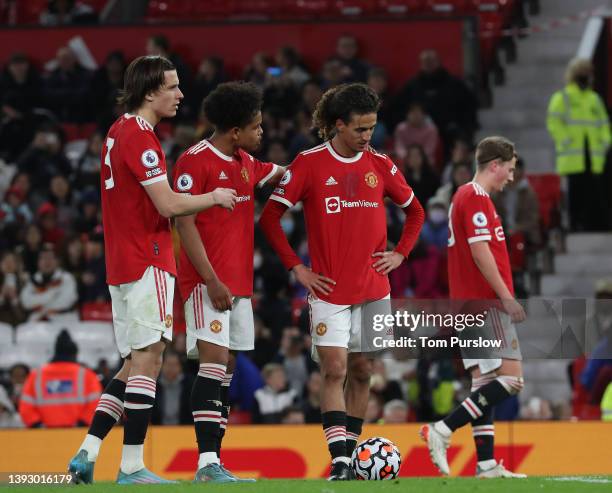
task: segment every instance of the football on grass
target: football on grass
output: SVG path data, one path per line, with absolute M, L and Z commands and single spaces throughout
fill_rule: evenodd
M 401 464 L 401 456 L 397 447 L 389 440 L 382 437 L 374 437 L 363 441 L 356 446 L 351 458 L 351 464 L 358 480 L 382 480 L 393 479 L 398 476 Z

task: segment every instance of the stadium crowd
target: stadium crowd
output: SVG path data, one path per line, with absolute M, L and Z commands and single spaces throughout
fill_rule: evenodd
M 104 135 L 121 110 L 115 102 L 127 62 L 122 52 L 111 52 L 97 71 L 86 70 L 70 47 L 60 47 L 55 58 L 41 70 L 23 53 L 14 53 L 6 62 L 0 77 L 1 112 L 0 142 L 0 321 L 16 328 L 25 321 L 56 320 L 67 313 L 82 313 L 87 304 L 105 305 L 110 299 L 106 284 L 99 190 L 100 152 Z M 244 71 L 243 78 L 258 85 L 264 93 L 263 123 L 265 140 L 257 158 L 287 166 L 299 152 L 321 143 L 312 125 L 312 112 L 323 91 L 343 82 L 362 81 L 382 96 L 383 103 L 372 145 L 392 156 L 428 213 L 420 240 L 408 260 L 390 275 L 393 297 L 442 298 L 448 294 L 446 272 L 447 212 L 453 192 L 473 176 L 473 138 L 477 127 L 477 98 L 467 83 L 449 73 L 435 51 L 426 50 L 420 56 L 418 73 L 392 94 L 385 71 L 360 58 L 357 38 L 343 34 L 318 73 L 303 63 L 299 53 L 291 46 L 280 47 L 276 53 L 257 53 Z M 262 423 L 318 422 L 321 377 L 310 357 L 310 340 L 304 289 L 288 274 L 256 229 L 254 264 L 255 280 L 256 347 L 254 352 L 240 355 L 232 386 L 233 420 Z M 466 394 L 460 382 L 463 370 L 449 361 L 408 360 L 400 354 L 376 363 L 366 421 L 375 422 L 431 421 L 451 410 Z M 197 68 L 186 65 L 162 35 L 149 38 L 145 51 L 168 57 L 177 67 L 182 91 L 187 95 L 175 120 L 159 127 L 170 170 L 182 151 L 208 135 L 208 126 L 199 113 L 202 99 L 221 82 L 228 80 L 222 58 L 207 56 Z M 188 393 L 198 365 L 184 360 L 184 336 L 180 332 L 167 352 L 160 377 L 154 422 L 161 424 L 192 424 Z M 511 231 L 521 233 L 529 246 L 541 243 L 537 200 L 525 177 L 520 173 L 514 186 L 498 199 Z M 26 364 L 15 364 L 4 374 L 5 386 L 0 385 L 0 426 L 15 426 L 20 394 L 29 370 Z M 296 251 L 309 263 L 303 216 L 291 209 L 282 220 L 282 227 Z M 401 234 L 403 217 L 393 205 L 388 207 L 389 242 L 395 243 Z M 107 362 L 81 361 L 96 370 L 103 387 L 114 372 Z M 535 411 L 529 407 L 521 412 L 526 417 L 565 417 L 564 409 Z M 499 409 L 500 419 L 514 419 L 521 414 L 516 399 Z M 270 191 L 264 189 L 257 198 L 256 219 Z M 85 139 L 73 139 L 74 127 L 86 132 Z M 528 295 L 525 286 L 518 282 L 519 295 Z

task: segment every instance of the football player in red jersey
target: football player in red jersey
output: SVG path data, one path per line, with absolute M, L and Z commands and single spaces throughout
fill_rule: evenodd
M 514 144 L 502 137 L 495 136 L 483 139 L 476 148 L 477 171 L 474 180 L 462 186 L 456 191 L 449 209 L 449 240 L 448 257 L 450 296 L 452 300 L 499 300 L 502 310 L 486 303 L 487 317 L 482 333 L 488 338 L 501 341 L 501 350 L 488 354 L 479 350 L 478 355 L 462 349 L 464 367 L 472 373 L 472 394 L 444 419 L 421 427 L 421 437 L 427 442 L 433 462 L 443 474 L 450 474 L 446 453 L 452 432 L 471 422 L 478 458 L 476 476 L 483 478 L 508 477 L 526 477 L 506 470 L 502 463 L 495 462 L 493 451 L 494 440 L 493 407 L 510 396 L 518 394 L 523 387 L 521 354 L 514 324 L 525 320 L 525 310 L 515 299 L 509 258 L 502 224 L 489 195 L 500 190 L 513 179 L 516 160 Z
M 174 116 L 183 97 L 175 68 L 167 59 L 155 55 L 135 59 L 126 70 L 124 88 L 119 100 L 128 111 L 111 126 L 102 149 L 101 191 L 107 278 L 112 301 L 115 336 L 120 354 L 125 359 L 122 368 L 109 384 L 101 397 L 89 431 L 77 454 L 70 462 L 69 468 L 78 482 L 93 482 L 93 468 L 102 440 L 125 411 L 124 444 L 118 482 L 126 484 L 167 482 L 146 469 L 143 460 L 143 447 L 156 389 L 156 384 L 166 340 L 172 340 L 172 306 L 176 268 L 173 251 L 169 217 L 194 213 L 217 205 L 233 210 L 236 199 L 235 190 L 221 188 L 202 195 L 192 196 L 176 193 L 172 190 L 167 179 L 165 157 L 153 129 L 161 119 Z
M 179 287 L 185 303 L 188 357 L 199 358 L 199 371 L 193 386 L 191 402 L 199 454 L 198 468 L 195 479 L 199 482 L 242 482 L 222 466 L 219 455 L 229 413 L 229 389 L 235 365 L 234 351 L 249 351 L 254 349 L 254 326 L 251 299 L 253 292 L 254 215 L 255 188 L 278 181 L 284 172 L 283 168 L 271 163 L 262 163 L 249 154 L 260 147 L 262 136 L 262 95 L 254 84 L 241 82 L 228 82 L 220 85 L 205 98 L 203 105 L 204 116 L 214 127 L 214 134 L 191 147 L 176 162 L 175 191 L 188 194 L 201 194 L 222 186 L 230 186 L 238 195 L 235 209 L 231 212 L 215 209 L 178 218 L 176 223 L 181 240 L 181 254 L 179 264 Z
M 332 459 L 331 480 L 353 479 L 349 458 L 360 434 L 369 394 L 372 350 L 363 346 L 369 342 L 362 339 L 362 312 L 375 306 L 390 308 L 390 287 L 387 274 L 399 266 L 408 255 L 417 240 L 424 218 L 424 211 L 398 168 L 387 156 L 374 151 L 369 144 L 376 123 L 380 100 L 374 91 L 362 84 L 346 84 L 328 90 L 319 102 L 313 118 L 325 142 L 321 145 L 300 153 L 288 168 L 264 209 L 260 222 L 263 232 L 283 263 L 309 291 L 309 303 L 314 351 L 312 356 L 320 361 L 323 380 L 321 402 L 322 419 L 325 436 Z M 292 249 L 282 231 L 280 219 L 286 209 L 299 201 L 303 203 L 312 268 L 306 267 Z M 405 226 L 399 242 L 393 251 L 387 251 L 386 196 L 406 212 Z

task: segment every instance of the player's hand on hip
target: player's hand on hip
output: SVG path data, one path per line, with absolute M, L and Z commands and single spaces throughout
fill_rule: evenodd
M 237 197 L 235 189 L 221 188 L 216 188 L 212 193 L 213 198 L 215 205 L 231 210 L 233 210 L 236 203 Z
M 377 252 L 372 255 L 374 257 L 378 257 L 378 261 L 377 259 L 372 266 L 378 273 L 382 275 L 386 275 L 390 272 L 398 267 L 404 260 L 404 256 L 398 252 L 392 251 L 386 251 L 384 252 Z
M 316 298 L 318 297 L 317 292 L 327 295 L 331 293 L 336 282 L 319 274 L 313 272 L 310 268 L 303 265 L 298 265 L 293 268 L 296 279 L 309 291 L 310 295 Z
M 219 311 L 223 311 L 230 310 L 232 306 L 232 293 L 226 285 L 217 278 L 207 282 L 207 293 L 214 308 Z
M 526 315 L 523 306 L 514 299 L 503 299 L 502 302 L 503 307 L 506 312 L 510 316 L 513 323 L 518 323 L 522 322 L 526 319 Z

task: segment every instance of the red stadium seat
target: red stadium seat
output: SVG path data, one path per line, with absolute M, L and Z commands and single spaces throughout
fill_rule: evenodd
M 377 0 L 339 0 L 333 3 L 333 12 L 345 16 L 353 16 L 355 17 L 367 15 L 376 15 L 378 8 L 378 4 Z
M 150 20 L 184 20 L 189 19 L 193 10 L 193 0 L 151 0 L 148 5 L 146 18 Z
M 440 15 L 464 15 L 470 12 L 470 2 L 467 0 L 427 0 L 427 10 L 432 13 Z
M 194 18 L 199 20 L 214 19 L 226 19 L 232 16 L 236 10 L 236 2 L 231 0 L 209 0 L 205 2 L 194 2 L 192 14 Z
M 82 320 L 87 321 L 97 321 L 112 322 L 112 307 L 110 303 L 89 302 L 91 303 L 84 303 L 81 307 L 81 311 L 80 315 Z
M 379 2 L 380 10 L 386 13 L 394 15 L 409 15 L 422 13 L 426 10 L 427 0 L 380 0 Z
M 282 9 L 286 14 L 292 17 L 307 18 L 319 17 L 329 15 L 331 11 L 331 0 L 289 0 L 284 3 Z

